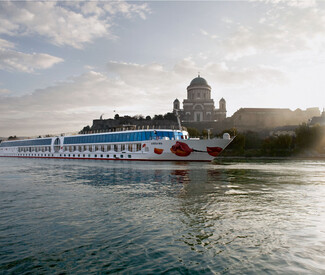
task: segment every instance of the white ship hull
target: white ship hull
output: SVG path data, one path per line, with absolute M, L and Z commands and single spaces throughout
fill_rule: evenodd
M 40 158 L 69 159 L 84 159 L 107 160 L 145 161 L 210 161 L 217 157 L 226 147 L 233 140 L 228 137 L 224 138 L 198 140 L 200 139 L 188 139 L 185 132 L 178 131 L 178 133 L 184 133 L 185 138 L 175 135 L 175 138 L 160 137 L 139 141 L 122 141 L 108 142 L 86 143 L 75 143 L 71 142 L 67 145 L 64 139 L 69 137 L 56 137 L 44 139 L 31 140 L 28 144 L 28 139 L 18 143 L 14 141 L 0 143 L 0 157 Z M 46 145 L 37 145 L 43 140 Z M 95 139 L 96 134 L 88 135 Z M 76 135 L 71 138 L 79 138 Z M 78 136 L 80 137 L 85 138 L 85 136 Z

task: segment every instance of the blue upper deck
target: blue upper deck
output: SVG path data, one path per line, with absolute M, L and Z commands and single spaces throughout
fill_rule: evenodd
M 78 144 L 106 143 L 127 142 L 139 142 L 149 140 L 167 139 L 174 140 L 182 139 L 183 132 L 175 130 L 138 130 L 136 131 L 114 132 L 99 134 L 80 135 L 64 137 L 63 145 Z M 0 147 L 10 147 L 33 146 L 50 146 L 52 142 L 52 138 L 40 138 L 38 139 L 19 140 L 13 141 L 7 141 L 0 143 Z
M 64 140 L 64 145 L 77 144 L 102 143 L 123 142 L 136 142 L 148 140 L 165 139 L 163 138 L 172 139 L 181 139 L 182 132 L 178 131 L 168 130 L 144 130 L 140 131 L 130 131 L 114 133 L 113 131 L 112 133 L 85 135 L 65 137 Z
M 38 139 L 19 140 L 13 141 L 5 141 L 1 143 L 0 142 L 0 147 L 11 147 L 30 146 L 47 146 L 51 145 L 52 139 L 53 138 L 40 138 Z

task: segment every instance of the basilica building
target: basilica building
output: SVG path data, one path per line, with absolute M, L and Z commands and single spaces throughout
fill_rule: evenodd
M 185 122 L 218 122 L 222 121 L 226 119 L 226 103 L 225 99 L 221 98 L 219 102 L 219 109 L 216 109 L 214 101 L 211 97 L 211 88 L 208 84 L 206 80 L 199 75 L 192 80 L 190 84 L 187 88 L 187 99 L 183 99 L 183 109 L 181 109 L 179 100 L 175 99 L 173 103 L 173 111 L 174 113 L 178 112 L 182 121 Z

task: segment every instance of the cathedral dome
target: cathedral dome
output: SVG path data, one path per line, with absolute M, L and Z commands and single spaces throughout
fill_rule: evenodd
M 195 78 L 191 81 L 190 86 L 202 85 L 207 86 L 208 86 L 208 84 L 206 80 L 198 75 L 199 76 Z

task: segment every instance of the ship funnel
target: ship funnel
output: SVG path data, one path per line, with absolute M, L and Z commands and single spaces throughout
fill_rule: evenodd
M 230 134 L 228 133 L 224 133 L 223 135 L 223 139 L 231 140 L 230 139 Z

